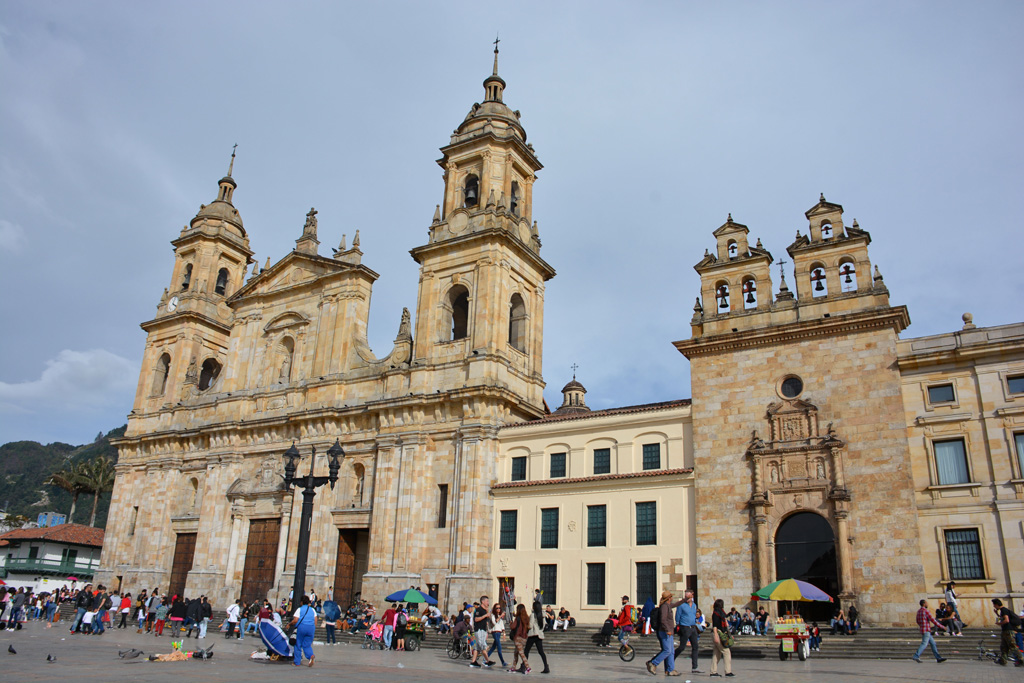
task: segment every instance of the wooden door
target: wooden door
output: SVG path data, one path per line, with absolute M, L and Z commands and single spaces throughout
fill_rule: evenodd
M 184 594 L 188 574 L 192 567 L 194 557 L 197 534 L 190 533 L 188 534 L 177 534 L 167 595 L 171 596 Z
M 358 531 L 354 530 L 340 529 L 339 534 L 334 584 L 334 599 L 343 611 L 352 603 L 355 574 L 355 563 L 358 538 Z
M 241 597 L 247 605 L 254 600 L 266 600 L 268 591 L 274 586 L 277 553 L 281 522 L 279 518 L 272 519 L 255 519 L 250 521 L 250 525 L 242 580 Z

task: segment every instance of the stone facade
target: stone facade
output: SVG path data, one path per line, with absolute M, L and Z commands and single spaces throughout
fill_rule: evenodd
M 298 472 L 308 471 L 310 446 L 317 449 L 316 473 L 327 473 L 326 450 L 337 439 L 346 451 L 338 486 L 319 490 L 312 524 L 307 585 L 322 594 L 340 578 L 345 596 L 361 590 L 374 597 L 411 585 L 436 585 L 442 599 L 477 596 L 490 586 L 491 502 L 487 491 L 497 476 L 500 426 L 542 415 L 543 286 L 556 273 L 540 256 L 541 241 L 532 214 L 532 188 L 540 165 L 515 112 L 502 102 L 505 83 L 497 74 L 497 55 L 494 73 L 484 81 L 485 101 L 474 105 L 442 151 L 445 191 L 430 226 L 428 243 L 411 251 L 421 271 L 414 317 L 403 311 L 392 351 L 376 357 L 365 342 L 370 296 L 376 274 L 362 263 L 358 234 L 328 257 L 319 254 L 317 211 L 309 211 L 293 252 L 244 276 L 255 259 L 233 198 L 236 183 L 230 168 L 213 203 L 204 206 L 176 240 L 174 268 L 154 319 L 142 324 L 148 335 L 137 394 L 120 451 L 107 539 L 97 579 L 113 585 L 161 587 L 206 594 L 220 605 L 242 593 L 254 597 L 286 595 L 292 583 L 301 497 L 284 488 L 282 454 L 294 441 L 305 456 Z
M 808 212 L 809 236 L 799 236 L 788 249 L 796 276 L 797 294 L 790 293 L 783 280 L 774 301 L 768 267 L 774 259 L 766 249 L 746 245 L 747 228 L 730 220 L 717 231 L 717 255 L 708 255 L 695 267 L 701 276 L 703 299 L 694 311 L 692 338 L 675 344 L 691 360 L 692 410 L 697 504 L 697 556 L 701 599 L 722 598 L 730 605 L 747 604 L 751 592 L 783 576 L 776 576 L 776 533 L 794 512 L 811 511 L 826 519 L 834 537 L 838 569 L 838 597 L 846 604 L 854 602 L 873 624 L 910 624 L 923 581 L 913 484 L 896 358 L 897 335 L 910 323 L 905 307 L 890 307 L 882 278 L 869 279 L 868 232 L 842 224 L 842 207 L 822 200 Z M 850 263 L 860 277 L 852 283 L 841 283 L 843 266 Z

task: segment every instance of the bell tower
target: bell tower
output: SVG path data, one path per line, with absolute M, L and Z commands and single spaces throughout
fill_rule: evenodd
M 540 257 L 541 243 L 532 212 L 532 192 L 536 174 L 542 167 L 520 121 L 520 113 L 509 108 L 503 100 L 506 83 L 498 74 L 498 50 L 496 45 L 493 72 L 484 81 L 484 102 L 475 104 L 455 131 L 437 163 L 444 169 L 444 193 L 428 231 L 428 243 L 410 251 L 421 267 L 417 307 L 414 364 L 466 363 L 467 386 L 502 380 L 536 410 L 542 406 L 542 347 L 544 283 L 555 275 L 555 270 Z M 480 364 L 486 361 L 500 361 L 502 378 Z
M 247 267 L 254 260 L 240 214 L 233 204 L 233 193 L 238 186 L 232 176 L 235 154 L 233 150 L 227 174 L 219 180 L 216 198 L 209 204 L 203 204 L 196 215 L 173 242 L 175 257 L 170 284 L 161 297 L 155 318 L 140 325 L 148 334 L 145 353 L 133 412 L 152 412 L 166 405 L 193 397 L 217 384 L 225 364 L 232 313 L 226 302 L 229 296 L 242 287 Z

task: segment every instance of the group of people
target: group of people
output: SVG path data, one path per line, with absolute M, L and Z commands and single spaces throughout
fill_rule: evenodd
M 750 608 L 746 608 L 742 616 L 734 606 L 727 615 L 727 626 L 731 635 L 766 635 L 770 624 L 769 614 L 762 605 L 755 614 Z
M 502 640 L 507 632 L 513 646 L 512 664 L 507 670 L 511 673 L 529 674 L 532 670 L 528 660 L 531 650 L 535 647 L 544 665 L 541 673 L 548 674 L 550 670 L 543 643 L 548 620 L 542 601 L 542 592 L 537 590 L 530 610 L 522 602 L 514 605 L 514 614 L 508 616 L 503 605 L 499 600 L 492 608 L 488 596 L 483 596 L 472 606 L 468 605 L 456 619 L 453 628 L 453 637 L 467 639 L 471 652 L 470 667 L 489 667 L 495 664 L 489 656 L 496 651 L 502 666 L 507 666 L 502 650 Z M 492 641 L 488 646 L 488 635 Z
M 684 653 L 688 644 L 691 648 L 691 674 L 703 673 L 698 669 L 699 643 L 700 635 L 708 628 L 706 620 L 697 608 L 692 590 L 687 589 L 680 600 L 675 601 L 672 593 L 666 590 L 662 592 L 657 606 L 650 616 L 650 623 L 657 635 L 661 648 L 658 654 L 646 663 L 647 672 L 656 676 L 659 666 L 663 664 L 666 676 L 681 676 L 675 665 L 676 658 Z M 718 671 L 720 663 L 724 663 L 724 676 L 733 677 L 731 658 L 732 634 L 722 598 L 714 602 L 710 629 L 711 633 L 713 657 L 710 676 L 721 676 Z M 629 606 L 627 596 L 623 596 L 624 614 Z M 679 645 L 675 646 L 675 634 L 681 639 Z

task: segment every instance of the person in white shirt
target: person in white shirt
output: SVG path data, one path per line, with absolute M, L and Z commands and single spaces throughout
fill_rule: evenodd
M 241 600 L 239 599 L 227 608 L 227 615 L 228 629 L 225 636 L 226 639 L 230 639 L 233 635 L 236 628 L 239 622 L 241 607 Z

